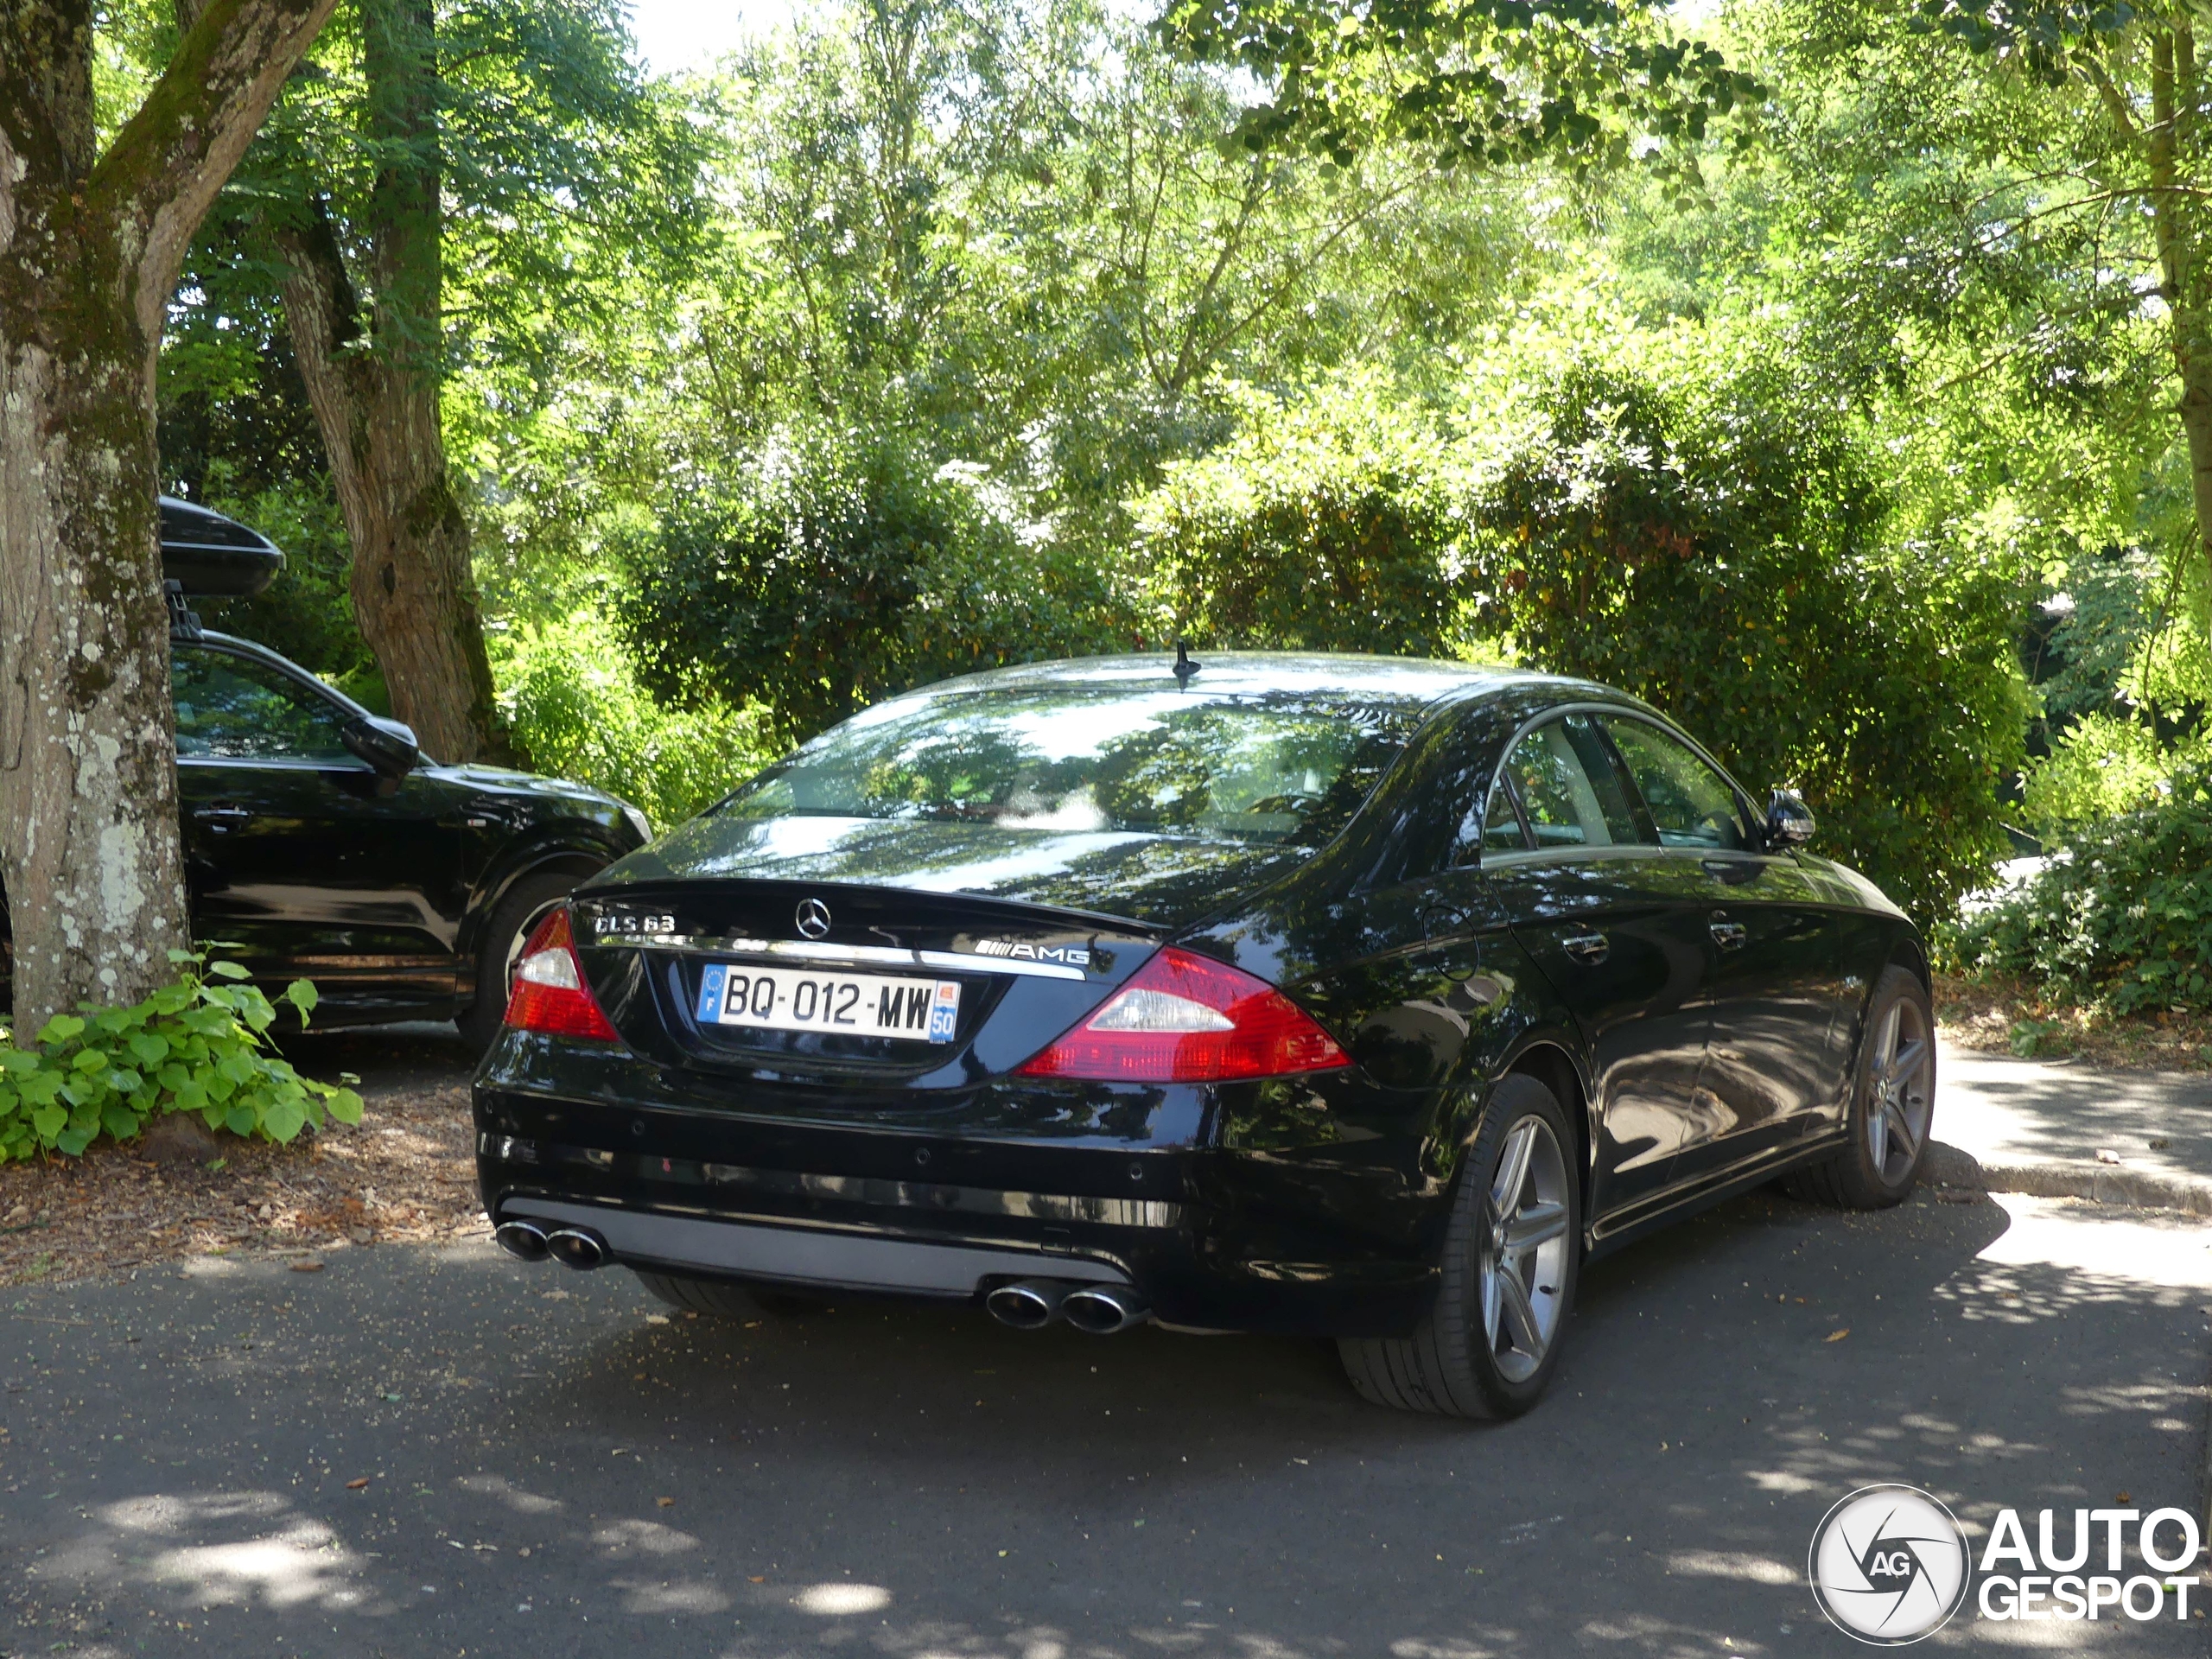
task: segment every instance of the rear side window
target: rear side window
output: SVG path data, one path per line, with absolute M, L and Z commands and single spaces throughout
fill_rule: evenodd
M 172 658 L 172 684 L 176 712 L 176 747 L 179 756 L 258 760 L 303 760 L 356 764 L 343 742 L 341 718 L 335 707 L 274 668 L 227 653 L 180 646 Z
M 1484 846 L 1487 851 L 1509 850 L 1523 843 L 1503 791 L 1509 788 L 1517 798 L 1529 834 L 1537 849 L 1636 844 L 1642 840 L 1630 804 L 1599 732 L 1589 716 L 1577 714 L 1552 721 L 1525 734 L 1515 745 L 1500 772 L 1485 821 Z
M 1607 721 L 1607 728 L 1656 825 L 1662 846 L 1743 851 L 1751 846 L 1735 791 L 1719 773 L 1684 745 L 1657 728 L 1635 719 L 1617 718 Z

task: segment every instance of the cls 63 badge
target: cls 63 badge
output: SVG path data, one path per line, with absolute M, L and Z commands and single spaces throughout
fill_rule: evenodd
M 601 913 L 592 918 L 592 931 L 595 937 L 674 934 L 677 930 L 675 917 L 666 914 L 636 915 Z

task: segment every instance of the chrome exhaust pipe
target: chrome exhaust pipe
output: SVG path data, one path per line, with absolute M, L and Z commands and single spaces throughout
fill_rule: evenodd
M 1000 1322 L 1015 1330 L 1032 1331 L 1044 1328 L 1058 1317 L 1069 1290 L 1065 1285 L 1051 1280 L 1014 1281 L 995 1287 L 986 1297 L 986 1308 Z
M 1093 1285 L 1077 1289 L 1065 1298 L 1060 1312 L 1068 1323 L 1082 1332 L 1096 1335 L 1115 1334 L 1146 1322 L 1152 1317 L 1148 1304 L 1133 1290 L 1125 1287 Z
M 545 1235 L 545 1243 L 550 1255 L 567 1267 L 580 1270 L 587 1270 L 602 1267 L 610 1258 L 610 1252 L 604 1238 L 588 1229 L 563 1226 Z
M 548 1236 L 543 1229 L 536 1223 L 524 1220 L 505 1222 L 495 1229 L 493 1238 L 502 1249 L 519 1261 L 531 1263 L 545 1261 L 549 1254 Z

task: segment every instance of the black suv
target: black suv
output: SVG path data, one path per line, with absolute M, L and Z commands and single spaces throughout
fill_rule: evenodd
M 307 976 L 322 993 L 318 1025 L 450 1018 L 480 1047 L 499 1031 L 511 962 L 532 917 L 585 877 L 649 839 L 645 815 L 618 798 L 575 783 L 485 766 L 444 766 L 421 752 L 407 727 L 377 716 L 283 657 L 249 641 L 201 629 L 181 603 L 182 593 L 228 595 L 255 592 L 281 568 L 282 554 L 251 530 L 202 509 L 165 499 L 161 505 L 165 567 L 172 592 L 172 662 L 184 855 L 194 936 L 235 947 L 226 951 L 270 988 Z M 11 968 L 5 899 L 0 899 L 0 1010 L 8 1006 Z

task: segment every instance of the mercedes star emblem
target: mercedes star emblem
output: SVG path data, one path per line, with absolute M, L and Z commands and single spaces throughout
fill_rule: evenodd
M 826 904 L 818 899 L 810 897 L 801 901 L 796 911 L 796 925 L 799 933 L 810 939 L 818 940 L 827 936 L 831 925 L 831 913 Z

